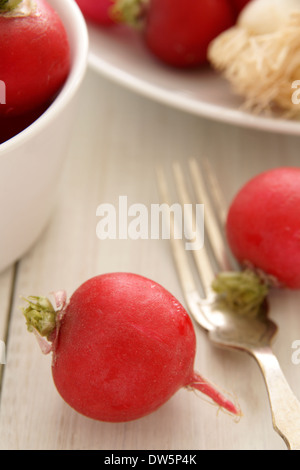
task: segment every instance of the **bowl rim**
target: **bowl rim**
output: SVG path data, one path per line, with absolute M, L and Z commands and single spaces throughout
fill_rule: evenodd
M 57 11 L 67 31 L 68 37 L 72 36 L 76 39 L 75 43 L 71 44 L 71 61 L 72 59 L 71 69 L 66 80 L 54 101 L 49 106 L 35 121 L 23 130 L 0 145 L 0 159 L 8 152 L 14 150 L 39 133 L 57 117 L 71 100 L 77 91 L 85 75 L 88 64 L 88 57 L 89 41 L 87 25 L 80 9 L 75 0 L 46 0 L 48 4 Z M 69 24 L 72 26 L 66 27 L 67 19 L 67 13 L 70 17 Z

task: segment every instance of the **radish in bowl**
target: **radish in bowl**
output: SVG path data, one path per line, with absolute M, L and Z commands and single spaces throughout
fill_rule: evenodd
M 1 32 L 0 39 L 1 58 L 0 65 L 0 78 L 5 83 L 6 91 L 6 102 L 0 106 L 0 116 L 15 116 L 36 110 L 50 104 L 68 77 L 70 70 L 70 47 L 66 30 L 60 17 L 46 0 L 0 0 L 0 28 Z
M 51 103 L 43 110 L 42 114 L 33 112 L 26 124 L 27 128 L 22 128 L 22 120 L 25 115 L 15 116 L 16 121 L 11 117 L 12 123 L 17 126 L 18 132 L 0 145 L 0 237 L 1 241 L 0 254 L 0 270 L 3 270 L 22 256 L 36 241 L 48 222 L 56 201 L 56 196 L 62 170 L 66 156 L 66 147 L 69 141 L 72 126 L 76 117 L 76 102 L 80 87 L 86 72 L 88 51 L 88 36 L 85 22 L 79 8 L 73 0 L 48 0 L 49 5 L 56 11 L 65 28 L 70 49 L 70 69 L 65 81 Z M 9 125 L 5 132 L 10 130 Z

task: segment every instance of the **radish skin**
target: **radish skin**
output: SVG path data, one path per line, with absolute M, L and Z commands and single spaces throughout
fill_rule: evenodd
M 11 0 L 7 2 L 0 0 L 0 48 L 1 52 L 0 69 L 0 78 L 6 85 L 6 103 L 0 105 L 0 116 L 9 117 L 28 116 L 28 114 L 49 106 L 67 79 L 70 70 L 71 62 L 70 47 L 66 31 L 60 18 L 54 9 L 44 0 Z
M 300 169 L 296 167 L 280 167 L 267 170 L 256 175 L 243 185 L 232 200 L 228 211 L 226 223 L 226 234 L 229 247 L 242 268 L 240 271 L 220 272 L 215 278 L 212 284 L 212 288 L 217 295 L 218 304 L 239 315 L 257 317 L 266 307 L 266 302 L 271 289 L 285 289 L 300 290 L 300 253 L 299 249 L 300 231 L 300 214 L 298 209 L 300 205 Z
M 241 264 L 251 266 L 265 275 L 266 280 L 270 280 L 274 286 L 292 289 L 300 289 L 300 255 L 299 244 L 300 234 L 299 230 L 300 224 L 300 167 L 279 167 L 267 170 L 253 177 L 240 188 L 230 205 L 226 222 L 226 232 L 229 245 L 233 254 Z
M 103 26 L 111 26 L 115 24 L 114 19 L 111 14 L 111 10 L 114 4 L 114 0 L 76 0 L 77 3 L 82 13 L 86 19 L 98 25 Z
M 28 329 L 39 333 L 43 341 L 51 344 L 52 358 L 52 374 L 57 390 L 65 401 L 78 412 L 93 419 L 111 422 L 121 422 L 135 420 L 155 411 L 167 401 L 181 388 L 198 390 L 211 398 L 217 405 L 235 415 L 240 416 L 240 410 L 205 379 L 194 370 L 196 339 L 193 325 L 189 316 L 179 301 L 160 285 L 145 277 L 130 273 L 111 273 L 97 276 L 85 282 L 74 292 L 68 302 L 66 296 L 60 292 L 55 298 L 60 307 L 57 311 L 48 300 L 42 297 L 28 298 L 29 305 L 24 311 Z M 49 353 L 49 349 L 44 343 L 43 349 Z

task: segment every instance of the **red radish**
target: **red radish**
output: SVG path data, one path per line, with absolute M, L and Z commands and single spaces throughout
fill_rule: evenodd
M 110 10 L 114 3 L 114 0 L 76 0 L 77 3 L 86 19 L 103 26 L 109 26 L 115 24 L 115 21 L 110 14 Z
M 0 144 L 3 143 L 16 135 L 25 129 L 41 116 L 41 114 L 48 108 L 47 103 L 45 105 L 25 114 L 15 116 L 11 115 L 0 116 Z
M 294 167 L 281 167 L 268 170 L 256 176 L 246 183 L 237 194 L 230 207 L 227 220 L 227 235 L 229 244 L 234 255 L 242 263 L 248 263 L 255 268 L 276 279 L 280 286 L 295 289 L 300 289 L 300 168 Z
M 129 7 L 131 3 L 133 15 L 136 15 L 137 5 L 141 4 L 144 8 L 143 32 L 146 44 L 149 49 L 154 55 L 165 63 L 177 67 L 192 67 L 201 65 L 207 62 L 207 49 L 210 42 L 219 34 L 234 24 L 235 18 L 233 7 L 230 0 L 133 0 L 116 0 L 116 9 L 121 11 L 120 15 L 125 21 L 129 22 Z
M 96 420 L 118 422 L 133 420 L 151 413 L 162 405 L 182 387 L 197 389 L 209 396 L 220 406 L 234 414 L 239 415 L 239 410 L 193 369 L 196 345 L 195 333 L 189 316 L 180 303 L 163 287 L 149 279 L 132 273 L 111 273 L 97 276 L 83 283 L 73 294 L 67 304 L 64 291 L 56 294 L 57 313 L 48 299 L 33 297 L 24 312 L 29 330 L 34 330 L 47 337 L 46 352 L 52 351 L 53 355 L 52 368 L 53 378 L 58 391 L 66 402 L 80 413 Z
M 0 48 L 1 52 L 0 69 L 0 79 L 5 83 L 6 93 L 6 104 L 0 104 L 0 115 L 10 116 L 25 114 L 50 103 L 59 91 L 66 79 L 70 69 L 70 47 L 65 29 L 58 15 L 45 0 L 0 0 Z

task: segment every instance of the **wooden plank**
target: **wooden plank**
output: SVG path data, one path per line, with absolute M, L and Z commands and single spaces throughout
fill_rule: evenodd
M 13 267 L 9 267 L 0 273 L 0 334 L 0 393 L 1 389 L 2 376 L 4 369 L 6 360 L 7 352 L 7 336 L 9 317 L 10 315 L 11 299 L 13 288 L 14 280 L 15 266 L 11 266 Z
M 114 424 L 97 422 L 81 416 L 64 403 L 55 389 L 51 376 L 51 356 L 42 356 L 33 336 L 27 333 L 20 308 L 20 295 L 45 295 L 54 290 L 65 288 L 69 296 L 84 280 L 96 274 L 120 270 L 140 273 L 161 283 L 183 302 L 183 298 L 173 265 L 168 240 L 134 240 L 130 239 L 100 240 L 96 234 L 98 218 L 95 211 L 101 203 L 109 203 L 118 208 L 119 196 L 126 196 L 128 205 L 139 203 L 147 207 L 159 202 L 154 175 L 154 163 L 161 160 L 167 165 L 173 158 L 183 162 L 189 156 L 207 155 L 221 180 L 228 202 L 240 185 L 255 173 L 280 164 L 299 164 L 297 139 L 233 127 L 204 120 L 149 101 L 125 90 L 89 72 L 82 90 L 79 115 L 68 152 L 68 158 L 55 211 L 49 225 L 36 245 L 21 261 L 14 293 L 13 312 L 9 331 L 8 360 L 3 384 L 0 421 L 0 449 L 244 449 L 285 449 L 283 442 L 272 429 L 267 397 L 262 378 L 256 364 L 246 355 L 219 350 L 209 343 L 204 332 L 196 328 L 197 342 L 196 369 L 219 386 L 237 396 L 244 414 L 239 424 L 217 410 L 196 394 L 181 390 L 157 412 L 135 422 Z M 300 301 L 298 293 L 280 292 L 273 298 L 272 313 L 283 328 L 274 346 L 296 393 L 300 394 L 300 374 L 291 361 L 291 343 L 299 329 L 300 318 L 296 308 Z

